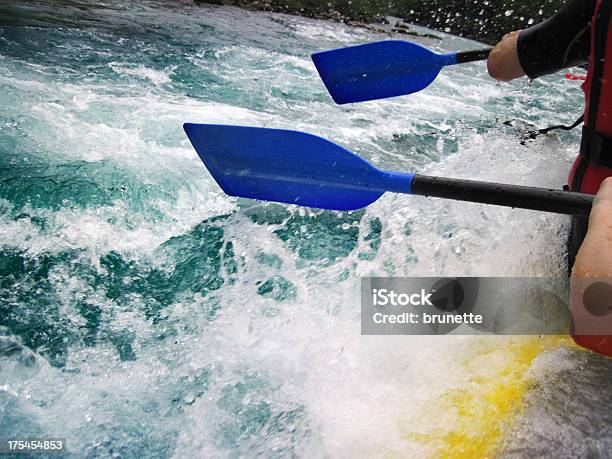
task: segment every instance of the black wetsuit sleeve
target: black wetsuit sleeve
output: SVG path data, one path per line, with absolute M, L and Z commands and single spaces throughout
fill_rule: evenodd
M 547 74 L 588 62 L 590 47 L 590 22 L 594 13 L 596 0 L 573 0 L 557 13 L 545 21 L 520 32 L 517 43 L 519 60 L 524 71 L 531 79 Z

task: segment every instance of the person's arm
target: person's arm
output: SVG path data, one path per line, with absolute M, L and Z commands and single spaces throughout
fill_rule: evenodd
M 574 335 L 612 335 L 612 176 L 602 182 L 594 202 L 589 221 L 587 234 L 578 252 L 571 274 L 571 310 L 574 321 Z
M 595 198 L 592 210 L 589 219 L 588 232 L 578 252 L 572 272 L 572 278 L 587 278 L 608 277 L 612 278 L 612 176 L 603 181 Z
M 579 250 L 576 259 L 572 272 L 572 276 L 584 278 L 589 277 L 612 277 L 612 176 L 603 181 L 595 198 L 592 210 L 589 219 L 588 231 L 584 241 Z
M 524 75 L 534 78 L 587 62 L 590 50 L 590 22 L 594 12 L 596 0 L 573 0 L 555 15 L 543 22 L 521 31 L 513 32 L 505 36 L 494 48 L 490 54 L 488 61 L 488 71 L 492 77 L 501 81 L 508 81 Z
M 514 31 L 504 36 L 500 42 L 495 46 L 489 55 L 487 62 L 487 69 L 490 76 L 499 81 L 509 81 L 526 75 L 520 63 L 518 52 L 517 43 L 520 31 Z

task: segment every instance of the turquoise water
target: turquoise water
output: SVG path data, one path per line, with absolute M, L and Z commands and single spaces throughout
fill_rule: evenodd
M 490 81 L 481 62 L 446 69 L 429 89 L 413 96 L 344 107 L 334 106 L 308 57 L 313 51 L 387 38 L 360 28 L 278 14 L 248 12 L 234 8 L 158 2 L 4 2 L 0 14 L 0 437 L 44 435 L 66 438 L 72 457 L 123 457 L 356 456 L 396 451 L 424 453 L 422 446 L 404 437 L 398 425 L 427 414 L 427 403 L 466 377 L 456 361 L 478 338 L 360 337 L 359 332 L 359 277 L 369 275 L 563 275 L 567 217 L 407 196 L 387 195 L 366 210 L 341 214 L 225 197 L 208 174 L 181 130 L 184 122 L 222 123 L 297 129 L 321 135 L 346 146 L 382 168 L 560 188 L 576 150 L 577 132 L 557 134 L 521 145 L 519 135 L 526 127 L 572 122 L 583 103 L 578 85 L 559 77 L 502 85 Z M 612 403 L 596 395 L 608 385 L 610 370 L 605 361 L 562 348 L 543 358 L 550 366 L 536 378 L 543 385 L 568 385 L 572 390 L 534 404 L 516 435 L 529 440 L 507 450 L 536 451 L 549 445 L 547 437 L 524 432 L 553 432 L 557 442 L 567 441 L 578 452 L 607 451 L 610 423 L 602 422 Z M 583 415 L 594 422 L 577 427 L 562 417 L 565 404 L 580 399 L 581 369 L 588 364 L 594 374 L 584 399 L 596 398 Z M 477 44 L 439 33 L 442 39 L 417 39 L 421 44 L 440 51 L 471 49 Z

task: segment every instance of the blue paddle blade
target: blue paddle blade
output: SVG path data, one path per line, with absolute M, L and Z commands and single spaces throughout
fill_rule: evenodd
M 417 44 L 396 40 L 390 40 L 320 52 L 312 55 L 312 59 L 328 91 L 336 103 L 342 104 L 380 99 L 409 94 L 422 90 L 434 80 L 443 66 L 456 63 L 456 54 L 439 55 Z
M 215 180 L 228 195 L 334 210 L 355 210 L 366 206 L 377 200 L 384 193 L 390 179 L 394 174 L 381 171 L 346 149 L 320 137 L 296 131 L 237 126 L 185 123 L 184 129 L 198 154 Z M 403 187 L 409 191 L 409 182 Z

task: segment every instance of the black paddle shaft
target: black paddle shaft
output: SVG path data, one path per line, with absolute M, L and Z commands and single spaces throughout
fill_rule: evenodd
M 592 206 L 594 196 L 589 194 L 558 190 L 485 182 L 418 175 L 415 175 L 412 181 L 411 193 L 413 194 L 457 200 L 536 210 L 571 215 L 588 216 Z
M 490 52 L 491 52 L 492 48 L 485 49 L 479 50 L 460 52 L 456 53 L 456 59 L 458 64 L 470 62 L 483 60 L 487 59 Z

